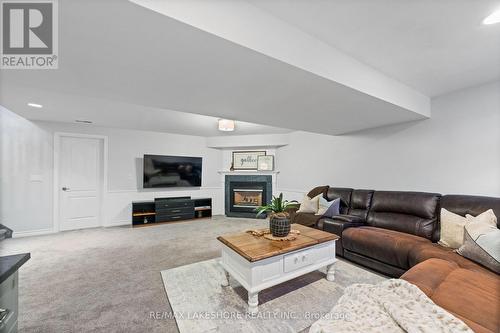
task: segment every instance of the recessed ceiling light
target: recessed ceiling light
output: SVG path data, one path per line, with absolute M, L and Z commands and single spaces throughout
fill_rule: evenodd
M 492 25 L 490 24 L 500 23 L 500 10 L 497 10 L 490 15 L 484 19 L 482 23 L 486 25 Z
M 233 120 L 223 119 L 219 119 L 218 122 L 218 129 L 221 131 L 234 131 L 235 127 L 235 121 Z
M 75 120 L 75 122 L 80 123 L 88 124 L 92 124 L 94 122 L 87 120 Z
M 33 103 L 28 103 L 27 105 L 31 107 L 38 108 L 42 108 L 43 106 L 44 105 Z

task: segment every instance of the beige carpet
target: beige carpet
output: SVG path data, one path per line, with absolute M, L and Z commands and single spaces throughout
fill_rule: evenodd
M 20 303 L 19 332 L 71 333 L 80 332 L 128 332 L 132 333 L 179 332 L 174 319 L 152 319 L 150 313 L 171 311 L 163 285 L 160 271 L 167 269 L 218 257 L 220 249 L 217 235 L 265 225 L 265 220 L 216 218 L 138 228 L 121 227 L 79 230 L 44 236 L 4 240 L 0 243 L 2 255 L 31 251 L 32 257 L 21 269 L 19 285 Z
M 295 333 L 303 331 L 310 327 L 313 323 L 331 310 L 343 294 L 346 287 L 356 283 L 376 284 L 387 279 L 341 259 L 335 263 L 335 281 L 326 281 L 326 270 L 315 271 L 278 285 L 264 290 L 259 293 L 259 313 L 254 317 L 247 314 L 247 292 L 235 279 L 230 278 L 231 287 L 221 287 L 227 280 L 218 258 L 163 271 L 162 275 L 169 302 L 173 310 L 177 315 L 177 324 L 181 333 L 203 333 L 208 332 L 231 333 L 237 332 L 254 333 L 268 332 L 273 333 Z
M 79 332 L 125 332 L 129 333 L 178 332 L 175 319 L 151 314 L 172 312 L 162 281 L 161 271 L 220 257 L 220 245 L 216 238 L 220 234 L 236 232 L 247 229 L 265 227 L 265 220 L 216 217 L 208 219 L 137 228 L 123 227 L 88 229 L 43 236 L 4 240 L 0 243 L 1 255 L 30 252 L 33 256 L 20 270 L 19 293 L 20 309 L 19 324 L 20 332 L 74 333 Z

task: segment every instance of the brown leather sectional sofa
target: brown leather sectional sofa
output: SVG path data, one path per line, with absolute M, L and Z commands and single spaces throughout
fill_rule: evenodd
M 438 245 L 440 229 L 440 209 L 443 208 L 460 215 L 470 214 L 475 216 L 491 208 L 500 219 L 500 198 L 457 195 L 442 195 L 435 193 L 366 190 L 320 186 L 308 192 L 310 197 L 321 194 L 328 200 L 341 199 L 340 214 L 331 218 L 323 218 L 310 214 L 292 212 L 292 222 L 311 226 L 337 234 L 341 237 L 337 244 L 337 254 L 349 260 L 393 277 L 400 277 L 416 285 L 436 303 L 464 321 L 476 332 L 500 332 L 500 276 L 484 267 L 459 255 L 451 250 Z

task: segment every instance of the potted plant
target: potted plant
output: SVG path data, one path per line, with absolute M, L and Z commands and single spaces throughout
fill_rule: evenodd
M 259 216 L 264 213 L 268 214 L 270 222 L 270 231 L 274 237 L 284 237 L 288 235 L 290 231 L 290 216 L 286 209 L 292 208 L 296 208 L 298 206 L 298 202 L 294 200 L 292 201 L 283 200 L 283 192 L 277 197 L 273 196 L 271 201 L 268 205 L 264 205 L 256 208 L 257 216 Z

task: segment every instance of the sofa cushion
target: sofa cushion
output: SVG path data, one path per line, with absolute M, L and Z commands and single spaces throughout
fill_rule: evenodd
M 471 219 L 472 222 L 465 226 L 465 231 L 464 244 L 456 251 L 461 255 L 486 267 L 498 274 L 500 274 L 500 230 L 489 221 L 482 221 L 477 219 Z
M 326 199 L 326 194 L 329 188 L 328 184 L 324 186 L 319 186 L 314 188 L 307 193 L 307 196 L 311 198 L 313 198 L 320 194 L 322 194 Z
M 364 190 L 356 189 L 352 191 L 348 214 L 353 216 L 357 216 L 365 220 L 367 219 L 368 212 L 371 205 L 372 199 L 374 192 L 373 190 Z
M 338 198 L 332 201 L 328 201 L 328 200 L 322 197 L 319 200 L 319 207 L 317 213 L 314 215 L 319 215 L 323 217 L 332 217 L 339 214 L 340 204 L 340 198 Z
M 353 189 L 349 188 L 337 188 L 329 187 L 326 193 L 326 196 L 327 200 L 331 201 L 335 199 L 340 198 L 341 202 L 340 203 L 340 214 L 347 214 L 348 212 L 351 201 L 351 196 Z
M 490 197 L 477 196 L 457 195 L 444 195 L 441 200 L 441 207 L 447 209 L 447 210 L 462 216 L 469 214 L 473 216 L 477 216 L 486 211 L 492 209 L 494 213 L 497 217 L 500 217 L 500 202 L 500 198 Z M 500 218 L 497 221 L 497 227 L 500 228 Z
M 319 201 L 322 196 L 322 194 L 318 194 L 317 196 L 313 197 L 305 196 L 300 205 L 298 211 L 297 209 L 297 213 L 311 213 L 315 214 L 318 211 L 319 207 Z
M 431 239 L 438 219 L 438 208 L 440 195 L 435 193 L 413 192 L 389 191 L 376 191 L 373 196 L 371 208 L 368 215 L 367 224 L 376 227 L 393 230 Z
M 486 272 L 484 273 L 495 274 L 483 266 L 482 266 L 457 254 L 453 249 L 443 247 L 438 244 L 434 243 L 421 243 L 417 244 L 410 250 L 408 259 L 410 267 L 414 266 L 429 259 L 434 258 L 445 260 L 449 261 L 458 265 L 459 267 L 471 270 L 471 271 Z
M 432 244 L 425 238 L 397 231 L 367 226 L 346 229 L 342 233 L 342 242 L 344 249 L 351 251 L 406 270 L 410 267 L 408 257 L 410 250 L 416 245 L 424 243 Z
M 460 267 L 455 262 L 441 259 L 433 258 L 418 264 L 413 267 L 401 276 L 401 279 L 403 279 L 418 286 L 428 297 L 432 297 L 433 293 L 452 271 Z M 432 271 L 432 275 L 428 273 Z
M 456 313 L 446 310 L 455 316 L 456 317 L 460 319 L 470 328 L 476 333 L 497 333 L 500 331 L 492 331 L 472 320 L 464 317 Z
M 435 303 L 441 306 L 451 312 L 478 324 L 493 332 L 497 332 L 500 327 L 500 295 L 498 286 L 500 282 L 499 278 L 494 278 L 490 275 L 477 273 L 466 269 L 458 268 L 450 273 L 444 281 L 434 292 L 432 299 Z
M 464 240 L 464 232 L 466 224 L 472 221 L 472 220 L 454 213 L 450 212 L 444 208 L 442 208 L 440 214 L 440 239 L 438 243 L 443 246 L 448 247 L 453 249 L 457 249 L 463 244 Z
M 341 237 L 344 230 L 353 227 L 358 227 L 364 225 L 364 220 L 360 217 L 349 215 L 337 215 L 330 218 L 326 218 L 324 217 L 318 221 L 317 226 L 318 229 L 332 233 L 333 233 Z M 336 253 L 341 256 L 345 255 L 344 254 L 342 243 L 342 237 L 336 243 Z
M 490 209 L 476 216 L 470 215 L 471 214 L 466 214 L 466 218 L 469 220 L 474 220 L 475 222 L 479 222 L 493 227 L 497 227 L 498 220 L 497 217 L 492 209 Z
M 315 227 L 318 220 L 322 218 L 322 216 L 315 215 L 314 213 L 295 213 L 291 222 L 293 223 L 297 223 L 303 225 L 311 227 Z
M 480 272 L 462 268 L 455 262 L 433 258 L 425 261 L 417 265 L 405 273 L 401 278 L 417 286 L 437 304 L 461 319 L 476 332 L 497 332 L 500 327 L 500 279 L 498 275 Z

